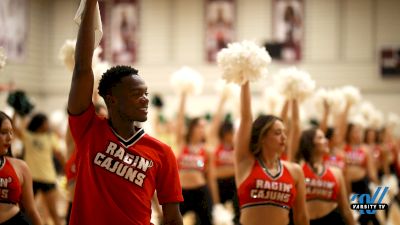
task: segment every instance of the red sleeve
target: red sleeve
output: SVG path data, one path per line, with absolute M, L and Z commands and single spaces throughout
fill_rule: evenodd
M 73 137 L 74 141 L 76 144 L 76 146 L 78 146 L 83 138 L 88 132 L 90 128 L 90 127 L 93 123 L 96 116 L 94 106 L 95 105 L 91 104 L 90 105 L 86 111 L 79 115 L 69 115 L 69 125 L 72 137 Z
M 180 182 L 178 170 L 177 163 L 176 159 L 170 147 L 164 149 L 164 159 L 162 159 L 162 165 L 159 172 L 157 179 L 156 187 L 158 200 L 161 205 L 167 203 L 175 203 L 183 201 L 182 190 Z

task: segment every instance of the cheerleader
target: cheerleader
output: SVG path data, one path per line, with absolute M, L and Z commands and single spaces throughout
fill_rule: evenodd
M 29 225 L 28 219 L 24 216 L 26 215 L 32 223 L 34 225 L 41 225 L 42 223 L 34 202 L 32 184 L 32 178 L 28 166 L 24 161 L 11 157 L 11 144 L 13 137 L 13 133 L 12 120 L 4 113 L 0 111 L 0 188 L 1 192 L 0 199 L 0 224 L 9 225 L 19 224 L 20 225 Z
M 304 225 L 309 224 L 305 201 L 305 188 L 304 175 L 300 166 L 289 162 L 279 160 L 281 153 L 285 150 L 287 138 L 285 132 L 285 128 L 282 121 L 278 118 L 274 116 L 259 116 L 253 123 L 251 109 L 251 103 L 250 86 L 247 80 L 241 87 L 241 119 L 234 146 L 236 167 L 235 176 L 238 187 L 238 193 L 241 210 L 241 223 L 248 225 L 262 224 L 277 225 L 285 225 L 289 223 L 289 210 L 293 208 L 293 220 L 295 225 Z
M 347 196 L 346 185 L 342 173 L 338 168 L 325 166 L 323 158 L 329 152 L 328 143 L 321 129 L 313 128 L 302 132 L 300 141 L 299 154 L 300 158 L 304 161 L 302 166 L 305 177 L 306 185 L 306 191 L 307 207 L 311 225 L 339 225 L 343 224 L 352 225 L 356 224 L 353 218 L 348 201 Z

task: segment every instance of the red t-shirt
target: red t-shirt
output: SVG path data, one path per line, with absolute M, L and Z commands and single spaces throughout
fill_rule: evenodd
M 84 113 L 78 116 L 69 116 L 70 129 L 77 148 L 76 163 L 79 168 L 77 175 L 77 179 L 70 224 L 75 225 L 85 224 L 108 225 L 112 224 L 137 225 L 149 225 L 151 216 L 151 199 L 156 189 L 158 199 L 160 204 L 171 203 L 177 203 L 183 201 L 176 160 L 170 147 L 144 133 L 144 129 L 139 129 L 132 137 L 126 140 L 117 135 L 112 129 L 105 118 L 98 117 L 95 113 L 94 107 L 92 104 Z
M 18 177 L 12 165 L 6 157 L 4 157 L 5 163 L 4 161 L 4 165 L 0 168 L 0 202 L 3 203 L 7 203 L 16 204 L 20 202 L 21 196 L 22 191 L 20 182 Z
M 77 171 L 75 160 L 76 162 L 76 152 L 77 152 L 74 148 L 73 152 L 70 157 L 67 161 L 64 168 L 65 174 L 66 174 L 67 182 L 71 182 L 75 180 L 76 179 L 76 175 Z

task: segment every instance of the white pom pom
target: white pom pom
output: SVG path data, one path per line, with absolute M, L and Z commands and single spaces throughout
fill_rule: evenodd
M 93 66 L 93 71 L 95 80 L 100 80 L 100 79 L 103 74 L 104 73 L 111 67 L 109 63 L 105 61 L 100 61 L 102 62 L 98 62 L 94 65 Z
M 258 46 L 253 42 L 249 41 L 244 41 L 239 43 L 234 43 L 228 44 L 228 47 L 223 49 L 218 53 L 217 58 L 217 62 L 220 68 L 222 68 L 223 73 L 222 78 L 228 82 L 236 83 L 241 85 L 248 81 L 254 81 L 258 80 L 263 76 L 267 75 L 267 67 L 271 61 L 271 57 L 265 49 Z
M 344 94 L 341 89 L 335 89 L 331 91 L 332 105 L 332 111 L 335 115 L 336 114 L 343 112 L 345 105 L 345 98 Z
M 0 47 L 0 70 L 5 67 L 7 58 L 5 51 L 3 47 Z
M 232 83 L 228 83 L 224 80 L 220 79 L 215 83 L 215 88 L 217 92 L 224 96 L 228 97 L 232 97 L 239 96 L 240 94 L 240 87 L 236 84 Z
M 284 97 L 280 94 L 276 88 L 271 87 L 267 87 L 263 92 L 263 98 L 266 104 L 267 109 L 267 113 L 275 115 L 279 115 L 279 112 L 284 101 Z
M 213 224 L 218 225 L 232 225 L 233 223 L 232 218 L 233 220 L 233 213 L 232 213 L 225 208 L 222 204 L 217 204 L 213 206 L 213 212 L 212 210 L 213 218 Z
M 342 91 L 347 101 L 352 104 L 356 104 L 361 101 L 361 94 L 359 89 L 353 86 L 344 86 L 342 89 Z
M 335 96 L 333 91 L 328 89 L 320 88 L 320 90 L 319 88 L 315 94 L 314 93 L 313 101 L 316 107 L 316 109 L 321 115 L 323 112 L 325 101 L 327 105 L 328 103 L 329 108 L 332 109 L 334 105 L 335 101 Z
M 69 70 L 72 72 L 74 68 L 75 62 L 75 52 L 76 40 L 71 40 L 67 39 L 64 43 L 59 52 L 59 58 L 64 64 L 67 68 Z M 101 63 L 100 54 L 102 52 L 102 48 L 99 46 L 94 50 L 93 54 L 92 65 L 93 70 L 95 68 L 97 64 Z
M 295 67 L 291 67 L 289 68 L 281 69 L 275 78 L 277 83 L 278 90 L 288 99 L 296 98 L 300 100 L 304 100 L 306 98 L 311 95 L 315 88 L 315 81 L 311 79 L 310 75 L 306 72 L 298 69 Z
M 391 127 L 395 126 L 399 126 L 400 124 L 400 116 L 392 112 L 389 112 L 387 118 L 387 123 L 386 121 L 387 126 Z
M 368 126 L 367 121 L 365 119 L 362 115 L 358 114 L 357 114 L 353 116 L 351 116 L 353 117 L 349 119 L 350 122 L 354 124 L 362 127 L 363 128 L 369 127 Z
M 74 66 L 75 62 L 74 53 L 75 55 L 75 50 L 76 40 L 71 40 L 67 39 L 64 43 L 60 49 L 59 54 L 59 58 L 64 64 L 67 68 L 68 70 L 73 71 Z
M 368 122 L 371 119 L 372 115 L 375 111 L 376 110 L 374 106 L 373 106 L 371 102 L 365 101 L 361 103 L 360 108 L 360 112 Z
M 180 93 L 184 92 L 190 94 L 195 94 L 197 95 L 201 93 L 203 86 L 203 78 L 200 73 L 189 67 L 186 66 L 173 73 L 171 77 L 170 82 L 174 89 Z
M 384 123 L 384 117 L 382 112 L 375 109 L 371 115 L 371 116 L 368 122 L 368 127 L 375 129 L 381 129 Z

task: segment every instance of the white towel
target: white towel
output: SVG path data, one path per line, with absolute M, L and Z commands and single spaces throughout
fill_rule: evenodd
M 94 18 L 95 37 L 95 43 L 94 47 L 96 48 L 99 44 L 101 40 L 103 34 L 101 18 L 99 8 L 99 6 L 97 2 Z M 82 18 L 82 15 L 86 4 L 86 0 L 81 0 L 80 4 L 75 16 L 74 21 L 80 26 Z

